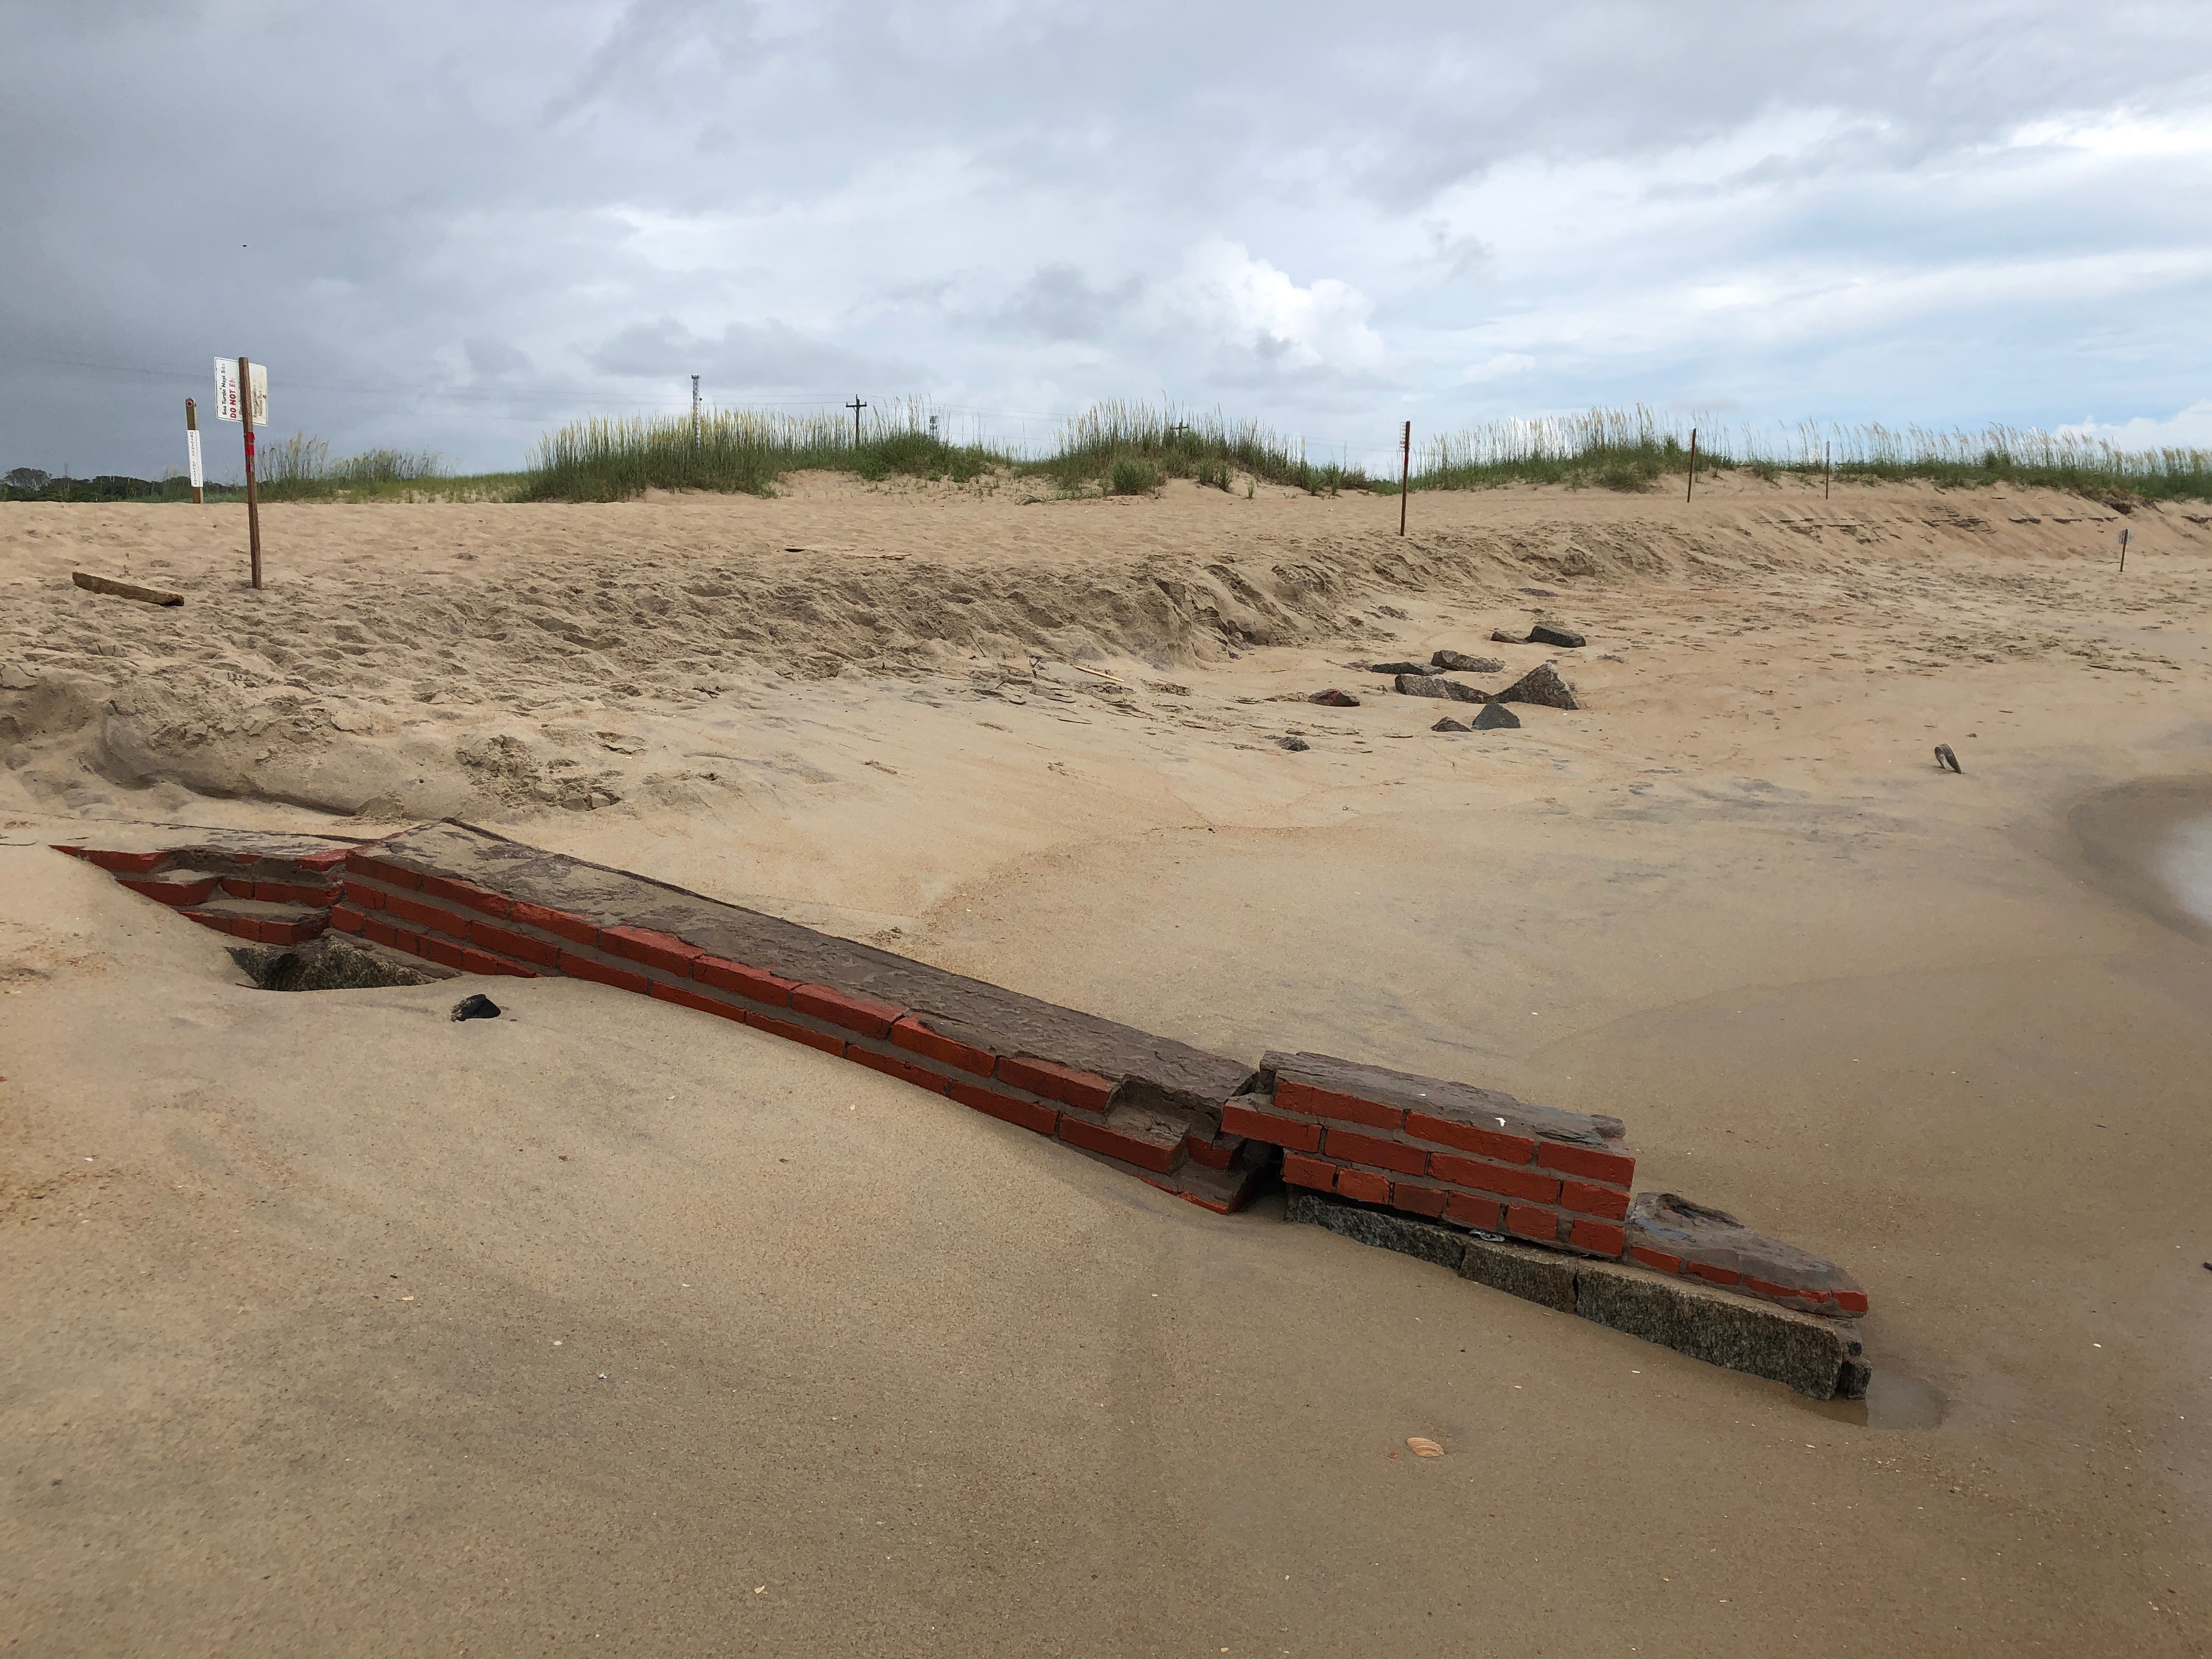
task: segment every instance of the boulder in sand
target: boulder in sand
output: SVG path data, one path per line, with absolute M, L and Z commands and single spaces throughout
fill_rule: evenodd
M 1462 672 L 1492 673 L 1502 672 L 1506 665 L 1498 659 L 1472 655 L 1448 649 L 1440 649 L 1432 654 L 1431 668 Z
M 1440 672 L 1431 665 L 1411 662 L 1393 662 L 1368 665 L 1370 672 L 1395 675 L 1429 676 Z
M 1338 689 L 1331 688 L 1311 695 L 1305 700 L 1312 704 L 1340 708 L 1354 708 L 1361 706 L 1358 699 Z
M 1490 701 L 1488 695 L 1477 689 L 1441 678 L 1429 678 L 1423 675 L 1401 674 L 1395 682 L 1395 690 L 1401 694 L 1480 703 Z
M 1278 737 L 1275 741 L 1279 747 L 1290 752 L 1304 752 L 1310 750 L 1310 744 L 1300 736 L 1293 734 Z
M 1502 629 L 1494 630 L 1490 637 L 1492 641 L 1513 644 L 1520 644 L 1527 642 L 1523 636 Z
M 1520 728 L 1522 723 L 1515 714 L 1500 702 L 1493 701 L 1474 720 L 1472 729 L 1478 731 Z
M 1474 729 L 1468 725 L 1450 717 L 1447 716 L 1437 720 L 1431 728 L 1433 732 L 1468 732 Z
M 1530 629 L 1526 643 L 1547 645 L 1561 648 L 1583 648 L 1586 644 L 1585 637 L 1577 631 L 1539 622 Z
M 1547 662 L 1531 670 L 1491 701 L 1500 702 L 1520 702 L 1569 710 L 1577 709 L 1579 706 L 1570 686 L 1559 674 L 1554 665 Z

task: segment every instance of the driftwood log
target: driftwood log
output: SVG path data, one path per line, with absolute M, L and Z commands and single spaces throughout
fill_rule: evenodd
M 184 603 L 183 596 L 177 592 L 145 587 L 78 571 L 73 573 L 73 580 L 79 587 L 99 593 L 124 598 L 162 606 L 181 606 Z

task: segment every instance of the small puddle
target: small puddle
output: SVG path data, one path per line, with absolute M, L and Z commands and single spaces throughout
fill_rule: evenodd
M 2102 885 L 2179 931 L 2212 942 L 2212 778 L 2144 780 L 2098 793 L 2076 804 L 2069 813 L 2069 826 L 2086 862 Z
M 1948 1412 L 1948 1398 L 1932 1385 L 1881 1364 L 1876 1358 L 1866 1399 L 1856 1401 L 1835 1400 L 1812 1407 L 1832 1420 L 1869 1429 L 1914 1431 L 1936 1429 L 1942 1423 Z

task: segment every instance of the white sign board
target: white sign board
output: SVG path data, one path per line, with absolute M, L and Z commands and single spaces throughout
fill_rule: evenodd
M 236 359 L 215 358 L 215 413 L 218 419 L 234 422 L 240 420 L 240 395 Z M 265 365 L 252 362 L 250 366 L 251 382 L 252 418 L 255 426 L 265 425 L 267 419 L 267 380 Z
M 201 489 L 204 488 L 200 434 L 197 428 L 187 430 L 188 449 L 189 480 L 193 489 Z

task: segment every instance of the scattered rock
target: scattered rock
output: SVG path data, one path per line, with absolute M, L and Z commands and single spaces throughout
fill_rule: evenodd
M 29 690 L 35 685 L 38 678 L 28 670 L 15 663 L 0 664 L 0 690 Z
M 1369 664 L 1369 672 L 1394 675 L 1428 676 L 1441 672 L 1427 665 L 1408 662 Z
M 1332 688 L 1311 695 L 1304 700 L 1312 704 L 1340 708 L 1354 708 L 1361 706 L 1358 698 L 1337 689 Z
M 1626 1224 L 1630 1249 L 1644 1265 L 1777 1301 L 1798 1310 L 1853 1318 L 1867 1310 L 1864 1289 L 1842 1268 L 1796 1247 L 1749 1229 L 1734 1216 L 1668 1193 L 1641 1193 L 1633 1199 Z
M 1521 728 L 1522 723 L 1516 716 L 1501 702 L 1493 700 L 1475 719 L 1472 729 L 1478 731 Z
M 1474 729 L 1466 724 L 1447 716 L 1437 721 L 1431 728 L 1431 732 L 1468 732 Z
M 1934 750 L 1938 769 L 1948 769 L 1955 774 L 1962 771 L 1955 753 L 1949 744 L 1936 744 Z
M 1561 648 L 1583 648 L 1586 644 L 1585 637 L 1579 632 L 1540 622 L 1532 627 L 1527 638 L 1526 643 L 1546 645 Z
M 499 1018 L 502 1011 L 489 998 L 479 993 L 465 998 L 453 1006 L 449 1018 L 455 1022 L 474 1019 Z
M 1429 678 L 1425 675 L 1400 674 L 1394 684 L 1397 692 L 1407 695 L 1480 703 L 1490 701 L 1488 695 L 1477 689 L 1441 678 Z
M 1301 737 L 1295 735 L 1286 735 L 1276 738 L 1275 741 L 1279 746 L 1288 751 L 1301 752 L 1309 750 L 1311 745 Z
M 1568 710 L 1577 709 L 1579 706 L 1569 684 L 1559 676 L 1554 665 L 1547 662 L 1531 670 L 1492 700 L 1501 702 L 1516 702 Z
M 1471 655 L 1448 649 L 1440 649 L 1432 654 L 1431 667 L 1435 669 L 1463 672 L 1492 673 L 1503 672 L 1505 665 L 1498 659 Z
M 326 933 L 300 945 L 289 947 L 246 945 L 228 947 L 231 957 L 260 988 L 287 992 L 329 990 L 420 985 L 453 975 L 452 970 L 426 963 L 417 966 L 386 954 L 378 947 Z
M 1502 629 L 1494 630 L 1490 637 L 1492 641 L 1513 644 L 1526 643 L 1524 637 Z

